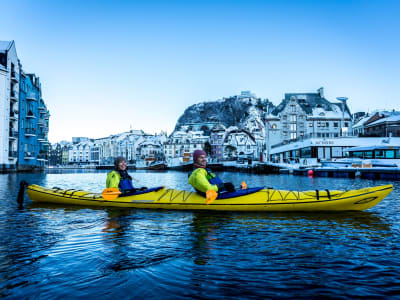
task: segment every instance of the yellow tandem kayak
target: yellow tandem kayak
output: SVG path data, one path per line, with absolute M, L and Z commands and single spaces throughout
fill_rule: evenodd
M 205 204 L 205 198 L 197 193 L 182 190 L 168 189 L 162 187 L 150 189 L 131 196 L 119 197 L 113 200 L 105 200 L 101 193 L 69 189 L 65 190 L 57 188 L 47 188 L 36 185 L 29 185 L 26 192 L 33 202 L 40 202 L 75 205 L 114 207 L 139 208 L 185 210 L 208 210 L 231 211 L 333 211 L 364 210 L 375 206 L 393 190 L 393 184 L 386 185 L 346 191 L 330 190 L 293 191 L 257 188 L 252 188 L 240 191 L 230 196 L 226 194 L 224 199 L 218 198 L 209 205 Z

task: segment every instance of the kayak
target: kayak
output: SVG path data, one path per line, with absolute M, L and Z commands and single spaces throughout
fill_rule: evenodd
M 112 200 L 105 200 L 101 193 L 70 189 L 47 188 L 36 185 L 28 185 L 26 191 L 31 201 L 50 203 L 74 205 L 133 208 L 167 209 L 178 210 L 207 210 L 230 211 L 333 211 L 364 210 L 375 206 L 393 190 L 393 184 L 379 186 L 347 191 L 331 190 L 291 191 L 259 187 L 240 190 L 230 193 L 221 194 L 210 204 L 206 204 L 206 198 L 195 192 L 158 187 L 138 192 L 128 196 L 117 196 Z

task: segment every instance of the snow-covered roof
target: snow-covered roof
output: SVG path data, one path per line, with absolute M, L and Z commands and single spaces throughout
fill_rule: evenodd
M 335 105 L 332 105 L 332 110 L 325 110 L 324 108 L 320 107 L 316 107 L 312 109 L 312 115 L 308 117 L 311 118 L 316 118 L 321 119 L 319 118 L 332 119 L 330 118 L 338 119 L 342 118 L 342 112 L 340 108 L 339 110 L 339 107 Z M 349 118 L 350 117 L 346 111 L 345 116 L 345 118 Z
M 226 129 L 226 128 L 223 124 L 219 123 L 213 127 L 212 130 L 213 131 L 225 131 Z
M 372 117 L 370 116 L 366 116 L 362 118 L 357 122 L 357 123 L 352 126 L 354 130 L 355 129 L 359 127 L 362 127 L 366 121 L 367 121 Z
M 382 118 L 371 123 L 365 126 L 371 127 L 369 126 L 374 126 L 380 124 L 394 122 L 400 122 L 400 115 L 394 115 L 384 118 Z

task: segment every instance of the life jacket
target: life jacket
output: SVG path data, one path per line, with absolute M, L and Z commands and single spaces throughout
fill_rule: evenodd
M 121 177 L 118 187 L 121 192 L 128 190 L 130 190 L 134 189 L 132 182 L 132 179 L 126 171 L 119 171 L 119 173 Z
M 217 185 L 219 188 L 223 183 L 222 179 L 212 172 L 211 169 L 207 168 L 203 168 L 205 169 L 207 173 L 206 178 L 212 186 L 213 185 Z M 196 166 L 190 173 L 189 171 L 188 178 L 189 178 L 193 172 L 198 168 Z M 195 188 L 198 193 L 202 195 L 204 195 L 206 194 L 200 191 Z

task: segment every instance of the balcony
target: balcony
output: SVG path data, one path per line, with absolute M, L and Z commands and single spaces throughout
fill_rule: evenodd
M 27 160 L 31 159 L 35 159 L 35 153 L 33 152 L 24 152 L 24 159 Z
M 44 119 L 38 119 L 38 126 L 41 126 L 42 127 L 46 125 L 46 123 Z
M 43 105 L 39 105 L 38 110 L 41 111 L 46 111 L 46 107 Z
M 15 92 L 11 91 L 10 96 L 10 100 L 13 102 L 18 102 L 18 100 Z
M 9 134 L 9 138 L 12 139 L 17 139 L 18 137 L 18 132 L 14 130 L 10 129 Z
M 39 133 L 37 136 L 39 141 L 44 140 L 45 140 L 45 134 L 43 133 Z
M 31 92 L 30 92 L 26 94 L 26 99 L 29 101 L 37 101 L 37 95 L 35 93 Z
M 32 111 L 28 111 L 27 116 L 26 114 L 26 118 L 30 118 L 35 119 L 36 118 L 33 113 Z
M 9 158 L 17 158 L 17 151 L 15 151 L 9 150 L 8 154 Z
M 11 111 L 10 114 L 10 120 L 15 121 L 17 120 L 17 114 L 15 112 Z
M 38 153 L 37 160 L 47 161 L 47 154 L 41 153 L 39 155 Z
M 17 82 L 19 81 L 19 77 L 18 73 L 14 72 L 16 71 L 11 71 L 11 81 Z
M 36 129 L 34 128 L 25 128 L 25 136 L 36 136 Z

